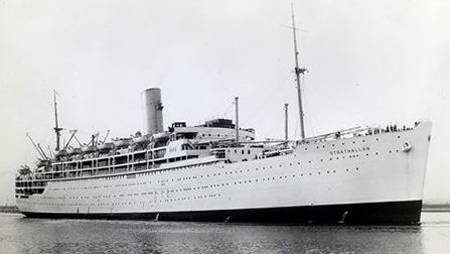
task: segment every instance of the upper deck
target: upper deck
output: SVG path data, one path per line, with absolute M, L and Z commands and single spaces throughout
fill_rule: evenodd
M 267 142 L 255 142 L 250 139 L 236 143 L 227 138 L 227 132 L 207 130 L 211 135 L 205 135 L 207 127 L 175 127 L 170 134 L 154 137 L 145 147 L 131 144 L 126 147 L 119 147 L 103 153 L 99 151 L 75 155 L 62 156 L 47 163 L 42 163 L 30 174 L 17 176 L 17 181 L 38 180 L 60 180 L 70 178 L 79 178 L 126 173 L 159 168 L 164 165 L 177 165 L 172 163 L 186 161 L 183 165 L 195 164 L 196 159 L 211 157 L 231 163 L 279 155 L 291 151 L 297 145 L 320 142 L 335 139 L 343 139 L 348 137 L 366 135 L 374 135 L 385 132 L 405 131 L 413 128 L 405 128 L 399 129 L 393 126 L 385 129 L 375 128 L 356 128 L 313 137 L 300 142 L 287 142 L 283 141 Z M 254 132 L 241 131 L 248 135 Z M 196 138 L 200 132 L 201 138 Z M 196 137 L 191 135 L 196 132 Z M 242 138 L 248 138 L 242 134 Z

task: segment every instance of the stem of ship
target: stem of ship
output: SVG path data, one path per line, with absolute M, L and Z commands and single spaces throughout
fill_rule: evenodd
M 299 111 L 300 122 L 301 136 L 301 140 L 304 140 L 305 138 L 304 122 L 303 115 L 304 117 L 303 110 L 301 92 L 301 88 L 300 75 L 305 73 L 304 72 L 307 70 L 303 68 L 299 68 L 298 54 L 299 54 L 297 46 L 296 31 L 293 2 L 292 4 L 291 2 L 292 18 L 292 25 L 294 42 L 295 58 L 295 71 L 297 86 L 298 97 Z

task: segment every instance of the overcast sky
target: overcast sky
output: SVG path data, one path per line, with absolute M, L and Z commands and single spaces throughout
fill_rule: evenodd
M 256 128 L 258 138 L 283 137 L 283 103 L 290 104 L 290 136 L 295 139 L 299 135 L 297 99 L 293 74 L 293 48 L 291 31 L 283 26 L 290 25 L 290 1 L 273 0 L 183 1 L 43 1 L 0 1 L 0 202 L 13 202 L 15 172 L 21 164 L 30 163 L 38 157 L 25 135 L 27 131 L 45 147 L 54 147 L 52 96 L 53 88 L 59 92 L 60 122 L 68 139 L 68 130 L 78 129 L 80 138 L 87 142 L 89 135 L 98 131 L 104 135 L 111 128 L 111 137 L 128 136 L 138 130 L 144 130 L 143 90 L 152 87 L 161 87 L 165 127 L 175 121 L 186 121 L 192 125 L 216 117 L 233 117 L 233 96 L 240 96 L 240 126 Z M 379 0 L 370 1 L 296 0 L 295 5 L 298 26 L 304 30 L 299 33 L 300 59 L 308 71 L 303 88 L 306 132 L 307 136 L 357 126 L 413 123 L 418 120 L 432 120 L 434 124 L 425 189 L 425 200 L 450 200 L 450 162 L 449 149 L 450 141 L 449 100 L 450 84 L 450 1 Z

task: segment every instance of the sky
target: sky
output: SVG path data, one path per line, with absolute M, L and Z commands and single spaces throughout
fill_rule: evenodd
M 14 177 L 18 166 L 36 161 L 37 154 L 26 136 L 27 132 L 47 150 L 55 147 L 52 95 L 54 88 L 58 93 L 59 113 L 64 139 L 68 140 L 69 130 L 77 129 L 81 140 L 87 142 L 91 134 L 99 132 L 102 138 L 111 129 L 110 137 L 128 136 L 139 130 L 145 131 L 143 91 L 151 87 L 161 87 L 164 107 L 164 126 L 176 121 L 185 121 L 192 125 L 217 117 L 234 118 L 233 97 L 240 96 L 240 126 L 256 128 L 257 138 L 282 138 L 284 134 L 284 103 L 289 103 L 289 121 L 290 139 L 299 138 L 299 126 L 296 90 L 293 69 L 294 60 L 290 14 L 290 0 L 236 0 L 150 1 L 88 0 L 66 1 L 0 0 L 0 134 L 2 142 L 0 149 L 0 203 L 14 203 Z M 304 103 L 306 136 L 311 136 L 357 126 L 384 126 L 388 124 L 411 124 L 416 121 L 429 120 L 434 123 L 425 186 L 425 202 L 450 202 L 450 157 L 447 150 L 450 143 L 449 99 L 450 87 L 450 15 L 450 1 L 382 0 L 373 1 L 295 0 L 301 65 L 308 69 L 302 88 Z

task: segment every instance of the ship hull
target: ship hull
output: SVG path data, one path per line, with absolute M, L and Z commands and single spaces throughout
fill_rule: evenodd
M 45 213 L 24 213 L 26 217 L 33 218 L 74 219 L 103 219 L 126 220 L 180 221 L 213 222 L 248 223 L 278 223 L 301 224 L 399 224 L 406 225 L 417 224 L 420 222 L 422 203 L 421 199 L 416 201 L 369 203 L 337 205 L 285 207 L 252 209 L 225 210 L 205 211 L 175 212 L 149 213 L 123 213 L 85 214 Z
M 378 135 L 358 136 L 352 138 L 301 144 L 290 154 L 235 163 L 218 163 L 196 166 L 183 166 L 160 169 L 149 172 L 128 173 L 122 176 L 112 176 L 84 179 L 49 182 L 44 193 L 17 200 L 18 207 L 27 217 L 64 218 L 121 219 L 192 221 L 291 223 L 300 223 L 391 224 L 420 224 L 421 207 L 431 128 L 431 124 L 422 124 L 411 131 L 383 133 Z M 405 149 L 407 142 L 409 149 Z

